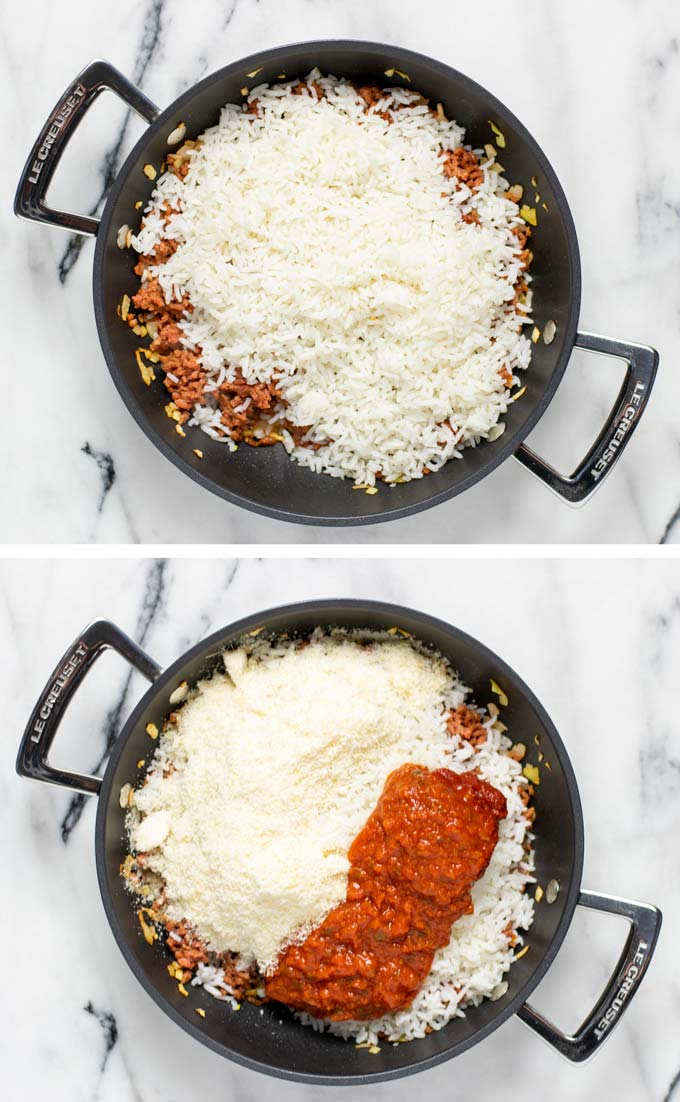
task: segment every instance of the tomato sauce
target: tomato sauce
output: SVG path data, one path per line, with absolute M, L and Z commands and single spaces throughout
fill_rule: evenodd
M 444 768 L 433 770 L 407 763 L 388 776 L 378 804 L 349 850 L 350 867 L 346 897 L 302 943 L 286 947 L 265 982 L 266 996 L 317 1017 L 335 1020 L 368 1020 L 409 1006 L 430 971 L 435 951 L 449 943 L 452 924 L 462 915 L 473 911 L 470 888 L 485 871 L 498 839 L 498 822 L 507 814 L 505 797 L 473 772 L 457 773 Z

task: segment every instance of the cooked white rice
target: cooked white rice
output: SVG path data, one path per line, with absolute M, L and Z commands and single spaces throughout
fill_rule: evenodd
M 512 744 L 493 706 L 484 721 L 488 739 L 478 748 L 446 731 L 446 712 L 462 704 L 468 692 L 446 660 L 415 643 L 387 634 L 333 631 L 330 635 L 316 631 L 307 650 L 297 651 L 290 641 L 270 641 L 260 636 L 247 643 L 248 662 L 256 663 L 259 674 L 284 669 L 289 661 L 317 649 L 331 659 L 345 656 L 365 641 L 374 643 L 374 672 L 379 671 L 381 647 L 402 655 L 415 652 L 433 666 L 416 677 L 432 698 L 417 719 L 409 715 L 410 686 L 400 705 L 402 731 L 392 745 L 384 744 L 384 759 L 372 760 L 370 747 L 363 765 L 354 746 L 350 773 L 365 777 L 368 793 L 355 794 L 356 809 L 351 806 L 353 775 L 338 790 L 341 812 L 323 805 L 314 813 L 318 834 L 325 840 L 329 822 L 335 839 L 337 830 L 346 830 L 345 852 L 375 804 L 388 773 L 408 760 L 434 768 L 443 766 L 460 772 L 472 769 L 502 792 L 507 802 L 507 817 L 499 823 L 499 840 L 485 874 L 472 888 L 474 914 L 462 916 L 454 925 L 448 946 L 437 953 L 429 976 L 410 1008 L 375 1021 L 331 1023 L 300 1014 L 303 1023 L 364 1043 L 376 1044 L 382 1037 L 394 1042 L 424 1036 L 427 1029 L 437 1030 L 469 1006 L 505 993 L 504 978 L 516 955 L 507 938 L 508 928 L 516 932 L 516 946 L 522 945 L 521 930 L 527 930 L 533 920 L 533 898 L 523 889 L 534 880 L 532 839 L 520 793 L 525 783 L 521 765 L 507 754 Z M 132 842 L 163 803 L 163 795 L 183 780 L 176 772 L 169 783 L 162 775 L 171 761 L 184 770 L 186 754 L 181 746 L 182 712 L 209 696 L 213 682 L 204 681 L 193 691 L 176 721 L 160 739 L 145 787 L 138 789 L 127 820 Z M 211 995 L 235 1004 L 221 969 L 214 963 L 199 966 L 191 984 L 204 986 Z M 339 703 L 329 720 L 338 719 L 338 731 L 345 731 L 352 718 L 357 685 L 346 684 L 347 714 L 342 716 Z M 240 650 L 227 652 L 226 667 L 237 672 L 237 685 L 245 669 Z M 146 858 L 149 869 L 165 872 L 163 843 Z M 191 845 L 196 828 L 184 820 L 179 830 L 182 846 Z M 255 955 L 248 944 L 230 944 L 247 965 Z M 194 923 L 194 914 L 173 912 L 170 890 L 168 915 Z M 279 777 L 277 806 L 281 808 L 287 788 L 283 774 Z M 223 786 L 222 772 L 215 773 L 211 801 Z M 284 699 L 280 709 L 284 725 L 290 722 L 290 709 Z M 261 699 L 262 680 L 256 686 L 266 722 L 268 701 Z M 392 676 L 407 668 L 399 663 L 390 666 Z M 331 768 L 343 776 L 340 756 Z M 268 792 L 264 790 L 261 803 L 267 808 Z M 190 853 L 191 862 L 201 861 L 201 855 Z M 344 876 L 337 899 L 344 898 Z M 371 701 L 365 701 L 369 722 Z M 302 661 L 297 674 L 305 676 Z M 207 933 L 195 922 L 199 935 Z M 310 722 L 317 726 L 318 711 Z
M 188 151 L 192 167 L 184 181 L 169 171 L 160 177 L 132 246 L 148 255 L 165 236 L 181 243 L 167 262 L 149 267 L 143 278 L 157 276 L 168 301 L 187 293 L 195 309 L 180 322 L 189 349 L 199 348 L 207 377 L 205 401 L 195 406 L 191 421 L 215 438 L 222 423 L 212 392 L 240 369 L 249 383 L 277 379 L 288 406 L 273 410 L 272 424 L 286 416 L 294 425 L 311 426 L 305 440 L 322 445 L 318 450 L 296 445 L 290 433 L 282 432 L 284 447 L 303 466 L 372 486 L 379 472 L 389 484 L 422 477 L 424 468 L 435 471 L 467 446 L 500 436 L 511 393 L 499 371 L 505 367 L 517 384 L 516 372 L 529 364 L 532 343 L 520 333 L 528 314 L 519 315 L 512 304 L 515 283 L 522 273 L 519 242 L 511 231 L 523 224 L 517 205 L 503 196 L 509 185 L 482 150 L 483 183 L 476 192 L 443 174 L 441 152 L 461 145 L 465 133 L 455 122 L 434 116 L 413 91 L 392 88 L 371 111 L 349 82 L 312 72 L 325 97 L 292 94 L 293 82 L 253 88 L 247 102 L 258 101 L 259 118 L 230 103 L 222 109 L 219 123 L 202 134 L 199 148 Z M 481 225 L 464 224 L 462 215 L 476 209 Z M 165 225 L 162 205 L 181 209 Z

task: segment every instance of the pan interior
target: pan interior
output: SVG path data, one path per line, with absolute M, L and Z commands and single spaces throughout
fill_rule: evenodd
M 545 155 L 508 109 L 469 78 L 435 61 L 401 49 L 367 43 L 329 42 L 288 46 L 248 58 L 208 77 L 159 116 L 130 154 L 112 190 L 98 234 L 94 272 L 95 309 L 101 341 L 112 377 L 137 422 L 169 459 L 206 488 L 245 507 L 283 519 L 307 523 L 347 524 L 366 523 L 407 515 L 461 492 L 513 453 L 544 411 L 565 369 L 575 336 L 580 293 L 577 241 L 564 195 Z M 509 181 L 522 184 L 528 200 L 537 207 L 538 225 L 531 240 L 535 320 L 541 331 L 548 320 L 556 322 L 557 336 L 549 346 L 540 341 L 534 348 L 524 396 L 508 408 L 505 433 L 497 440 L 466 449 L 462 459 L 451 461 L 435 474 L 394 487 L 382 486 L 374 496 L 352 490 L 352 481 L 315 474 L 289 460 L 281 445 L 257 449 L 241 446 L 235 454 L 194 427 L 181 437 L 164 411 L 169 397 L 159 377 L 147 387 L 134 360 L 140 342 L 118 318 L 116 310 L 124 295 L 137 290 L 131 253 L 118 248 L 116 238 L 121 225 L 137 226 L 140 216 L 135 204 L 148 198 L 154 186 L 142 169 L 149 163 L 158 168 L 168 150 L 167 138 L 179 121 L 185 122 L 189 139 L 216 123 L 223 103 L 242 101 L 241 88 L 259 83 L 304 77 L 313 66 L 360 83 L 402 83 L 422 92 L 466 128 L 466 140 L 476 148 L 495 140 L 489 120 L 503 133 L 502 163 Z M 408 75 L 409 81 L 397 75 L 385 76 L 392 68 Z
M 579 886 L 582 857 L 582 827 L 576 786 L 566 754 L 552 723 L 526 686 L 508 666 L 476 641 L 441 622 L 406 610 L 378 605 L 327 602 L 279 610 L 240 622 L 200 644 L 166 671 L 140 702 L 114 749 L 100 797 L 97 820 L 97 862 L 104 904 L 117 941 L 135 974 L 166 1013 L 198 1039 L 224 1055 L 270 1074 L 318 1082 L 343 1082 L 385 1078 L 406 1074 L 457 1054 L 486 1035 L 517 1009 L 547 968 L 562 939 L 572 915 Z M 541 785 L 536 789 L 536 878 L 543 886 L 556 877 L 562 889 L 552 906 L 542 900 L 527 938 L 530 950 L 510 969 L 508 993 L 496 1002 L 487 1001 L 425 1038 L 400 1045 L 383 1044 L 378 1055 L 356 1049 L 353 1044 L 302 1026 L 282 1008 L 257 1008 L 245 1003 L 237 1014 L 203 992 L 192 990 L 189 999 L 183 998 L 167 973 L 168 951 L 159 943 L 150 948 L 143 939 L 131 895 L 124 889 L 119 869 L 125 854 L 124 817 L 118 799 L 121 786 L 138 778 L 137 760 L 150 757 L 150 741 L 145 729 L 149 722 L 159 725 L 169 710 L 168 695 L 183 678 L 192 682 L 212 667 L 221 647 L 236 642 L 244 633 L 263 626 L 273 632 L 306 633 L 319 624 L 352 627 L 400 627 L 447 655 L 471 689 L 478 704 L 487 704 L 492 677 L 504 688 L 510 700 L 503 717 L 515 739 L 526 742 L 529 760 L 536 762 L 539 748 L 552 768 L 541 767 Z M 204 1020 L 195 1013 L 197 1005 L 207 1012 Z

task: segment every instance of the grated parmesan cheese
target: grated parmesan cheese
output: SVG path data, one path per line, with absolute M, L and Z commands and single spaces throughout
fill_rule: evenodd
M 299 939 L 345 896 L 349 846 L 375 806 L 388 774 L 409 759 L 434 767 L 441 765 L 442 745 L 447 739 L 443 709 L 461 704 L 464 695 L 443 658 L 422 654 L 406 641 L 383 637 L 366 647 L 356 637 L 316 635 L 304 649 L 260 640 L 224 654 L 225 671 L 199 684 L 161 740 L 147 784 L 137 791 L 129 819 L 131 841 L 136 850 L 147 849 L 152 827 L 168 828 L 146 863 L 166 881 L 169 917 L 190 919 L 212 950 L 231 950 L 267 969 L 285 943 Z M 175 771 L 164 777 L 162 768 L 171 760 Z

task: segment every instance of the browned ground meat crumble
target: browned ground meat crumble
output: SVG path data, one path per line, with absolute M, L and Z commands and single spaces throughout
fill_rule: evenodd
M 205 392 L 206 375 L 202 365 L 202 349 L 198 346 L 190 350 L 183 346 L 184 335 L 177 322 L 194 308 L 186 294 L 180 301 L 167 302 L 157 278 L 143 278 L 148 266 L 163 264 L 179 246 L 175 239 L 164 239 L 150 254 L 140 255 L 133 271 L 143 282 L 131 301 L 137 313 L 129 312 L 126 320 L 131 328 L 151 323 L 156 334 L 150 343 L 150 352 L 155 355 L 164 374 L 163 382 L 175 407 L 167 411 L 180 424 L 188 420 L 195 405 L 200 404 Z M 238 369 L 234 380 L 224 382 L 212 393 L 221 412 L 220 420 L 225 430 L 217 429 L 218 434 L 256 447 L 273 445 L 281 441 L 281 429 L 288 430 L 296 445 L 318 450 L 330 441 L 315 443 L 304 439 L 311 426 L 298 426 L 283 418 L 272 425 L 262 419 L 271 414 L 276 404 L 286 404 L 277 386 L 277 381 L 249 383 Z M 473 195 L 484 181 L 479 159 L 472 151 L 460 146 L 452 150 L 442 150 L 442 170 L 446 177 L 468 187 Z M 390 113 L 373 110 L 385 95 L 378 85 L 356 86 L 356 91 L 366 104 L 366 109 L 391 122 Z M 528 270 L 534 256 L 526 244 L 532 229 L 527 225 L 512 230 L 518 241 L 523 272 Z M 182 179 L 186 177 L 191 163 L 190 158 L 182 150 L 166 156 L 167 168 Z M 300 81 L 292 90 L 294 94 L 324 98 L 323 88 L 316 82 Z M 514 285 L 515 294 L 512 304 L 519 313 L 528 290 L 526 282 L 520 278 Z M 474 206 L 460 216 L 467 225 L 480 225 L 479 215 Z M 256 98 L 242 106 L 245 113 L 259 118 L 259 102 Z M 512 382 L 512 374 L 504 365 L 498 372 L 508 388 Z M 164 214 L 166 223 L 175 211 L 166 204 Z M 198 143 L 187 141 L 181 149 L 196 148 Z M 428 105 L 428 100 L 421 96 L 416 102 Z M 250 402 L 246 410 L 239 409 L 249 397 Z M 408 104 L 400 104 L 396 109 L 407 108 Z
M 169 352 L 160 358 L 166 373 L 164 384 L 169 391 L 176 406 L 182 414 L 182 420 L 187 420 L 194 405 L 203 397 L 205 382 L 205 372 L 196 353 L 184 349 Z
M 265 413 L 270 413 L 281 397 L 275 380 L 264 383 L 251 384 L 244 377 L 239 367 L 233 380 L 224 382 L 217 393 L 217 400 L 222 413 L 221 419 L 228 429 L 232 438 L 238 441 L 249 437 L 249 427 Z M 250 398 L 250 404 L 246 410 L 240 409 L 246 398 Z M 266 438 L 251 442 L 260 444 L 268 442 Z
M 257 994 L 263 978 L 258 968 L 254 965 L 247 969 L 239 968 L 237 963 L 238 957 L 236 953 L 210 954 L 202 940 L 185 921 L 177 922 L 166 918 L 163 923 L 167 935 L 166 944 L 183 972 L 180 982 L 185 983 L 190 980 L 198 964 L 212 962 L 222 969 L 224 976 L 223 986 L 227 994 L 238 1000 L 245 998 L 259 1005 L 265 1000 Z
M 477 747 L 485 742 L 487 738 L 487 733 L 477 712 L 462 704 L 460 707 L 449 712 L 447 719 L 447 731 L 452 736 L 458 736 L 465 741 L 469 742 L 472 746 Z
M 292 93 L 298 95 L 304 94 L 312 96 L 312 89 L 313 89 L 318 99 L 325 98 L 323 89 L 319 83 L 315 81 L 309 82 L 300 81 L 292 90 Z
M 183 983 L 189 978 L 199 963 L 207 963 L 209 956 L 201 939 L 193 932 L 185 922 L 176 922 L 167 918 L 164 923 L 167 936 L 166 943 L 180 966 L 188 973 L 183 978 Z
M 448 178 L 455 177 L 460 183 L 465 184 L 474 192 L 480 187 L 483 181 L 483 173 L 478 159 L 473 152 L 460 146 L 452 150 L 442 152 L 444 175 Z
M 370 108 L 376 105 L 383 97 L 383 92 L 375 85 L 368 85 L 366 86 L 358 86 L 356 89 L 358 94 L 364 101 L 369 109 Z

